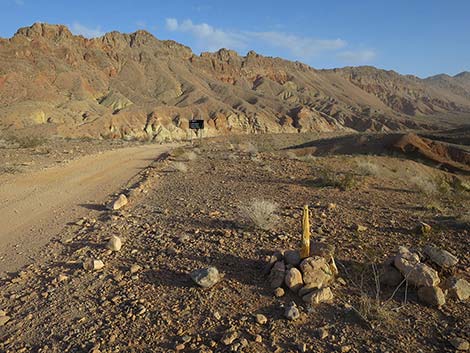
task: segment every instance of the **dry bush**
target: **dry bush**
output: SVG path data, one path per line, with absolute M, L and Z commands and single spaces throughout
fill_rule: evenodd
M 258 148 L 254 145 L 252 143 L 248 142 L 249 143 L 240 144 L 239 143 L 238 148 L 240 152 L 249 154 L 253 156 L 255 156 L 258 152 Z
M 188 161 L 193 161 L 197 159 L 198 157 L 198 155 L 193 151 L 188 151 L 183 154 L 182 158 Z
M 370 176 L 383 176 L 386 174 L 384 168 L 377 164 L 369 160 L 358 160 L 357 163 L 358 171 L 362 174 Z
M 185 173 L 188 171 L 187 165 L 185 163 L 181 162 L 174 162 L 172 165 L 174 171 L 177 171 Z
M 246 219 L 252 224 L 256 227 L 265 230 L 269 230 L 273 229 L 276 225 L 279 219 L 275 213 L 278 207 L 277 204 L 266 200 L 254 200 L 248 205 L 240 207 L 242 213 L 245 219 Z
M 318 174 L 320 174 L 317 180 L 317 184 L 322 187 L 335 187 L 340 189 L 344 191 L 356 188 L 361 184 L 361 180 L 352 173 L 348 172 L 341 175 L 331 171 L 323 170 Z
M 415 175 L 409 179 L 409 182 L 415 189 L 424 194 L 430 196 L 449 193 L 451 191 L 451 187 L 447 181 L 443 178 L 433 178 L 429 176 L 421 175 Z

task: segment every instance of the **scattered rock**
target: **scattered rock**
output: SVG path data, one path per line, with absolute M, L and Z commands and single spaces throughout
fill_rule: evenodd
M 279 287 L 275 289 L 274 292 L 275 297 L 279 298 L 280 297 L 284 296 L 285 294 L 285 292 L 283 288 L 281 287 Z
M 432 230 L 432 227 L 428 224 L 424 222 L 420 222 L 415 228 L 414 231 L 415 233 L 423 235 L 429 234 Z
M 281 287 L 284 281 L 286 269 L 283 261 L 277 261 L 272 268 L 269 276 L 269 280 L 272 288 L 274 288 Z
M 106 247 L 110 250 L 113 251 L 120 251 L 122 246 L 122 242 L 120 238 L 117 236 L 113 235 L 109 240 Z
M 255 317 L 256 322 L 261 325 L 262 325 L 266 324 L 268 320 L 265 315 L 261 314 L 256 314 Z
M 227 346 L 231 345 L 238 337 L 238 332 L 234 331 L 230 331 L 225 333 L 221 340 L 222 343 Z
M 402 274 L 408 281 L 411 284 L 417 287 L 425 286 L 432 287 L 437 286 L 440 281 L 437 271 L 426 265 L 421 263 L 418 255 L 409 251 L 406 247 L 400 247 L 397 256 L 395 257 L 394 264 L 395 266 Z
M 467 300 L 470 296 L 470 283 L 464 279 L 460 278 L 452 277 L 447 280 L 445 286 L 447 290 L 448 288 L 449 294 L 449 295 L 461 301 L 463 301 Z
M 431 306 L 442 307 L 445 303 L 445 295 L 442 290 L 442 289 L 438 287 L 422 286 L 424 287 L 419 288 L 417 294 L 418 294 L 418 298 L 423 302 Z
M 367 227 L 359 224 L 355 224 L 354 229 L 358 232 L 365 232 L 367 229 Z
M 429 258 L 433 262 L 437 265 L 442 268 L 447 269 L 454 267 L 458 262 L 458 258 L 449 252 L 447 251 L 431 245 L 426 245 L 424 248 L 424 252 Z
M 284 316 L 289 320 L 293 320 L 291 321 L 298 319 L 300 316 L 300 312 L 295 303 L 293 302 L 290 303 L 290 304 L 286 306 Z
M 457 338 L 452 338 L 450 341 L 451 345 L 457 350 L 461 351 L 465 351 L 469 350 L 470 346 L 469 342 L 465 339 L 456 337 Z
M 104 263 L 101 260 L 90 258 L 83 262 L 83 268 L 88 271 L 100 270 L 101 269 L 104 267 Z
M 131 265 L 130 269 L 130 273 L 133 274 L 134 274 L 140 271 L 141 270 L 141 266 L 137 264 L 132 264 L 134 265 Z
M 303 280 L 305 284 L 313 287 L 320 288 L 328 284 L 333 278 L 333 274 L 329 266 L 326 261 L 323 257 L 316 256 L 307 258 L 301 262 L 300 266 L 303 276 Z
M 318 338 L 323 339 L 327 338 L 329 335 L 329 333 L 327 329 L 323 327 L 321 328 L 320 328 L 315 331 L 316 335 Z
M 300 271 L 297 268 L 293 267 L 292 268 L 288 270 L 286 275 L 285 278 L 285 283 L 288 288 L 293 291 L 296 292 L 301 288 L 303 284 L 302 275 Z
M 111 203 L 110 208 L 113 210 L 118 210 L 124 206 L 127 205 L 128 201 L 127 197 L 123 194 L 120 194 L 117 199 L 113 202 Z
M 399 285 L 403 280 L 404 278 L 402 274 L 395 267 L 385 265 L 387 266 L 383 266 L 381 270 L 379 275 L 380 281 L 383 285 L 391 287 L 395 287 Z
M 289 264 L 293 266 L 297 266 L 299 265 L 301 261 L 300 252 L 297 250 L 286 250 L 284 254 L 284 260 L 286 264 Z
M 221 279 L 221 275 L 220 275 L 218 270 L 214 267 L 207 267 L 209 268 L 200 269 L 193 271 L 190 275 L 193 281 L 201 287 L 205 288 L 209 288 L 216 284 Z
M 319 304 L 325 302 L 331 302 L 333 299 L 333 294 L 330 288 L 326 286 L 326 288 L 317 289 L 303 296 L 302 299 L 303 301 L 312 305 Z
M 261 335 L 257 334 L 258 335 L 255 335 L 254 341 L 258 343 L 262 343 L 263 340 Z
M 0 326 L 2 326 L 6 324 L 11 318 L 9 316 L 5 315 L 1 316 L 0 317 Z
M 299 343 L 297 346 L 299 352 L 304 353 L 308 352 L 307 351 L 307 347 L 306 343 Z

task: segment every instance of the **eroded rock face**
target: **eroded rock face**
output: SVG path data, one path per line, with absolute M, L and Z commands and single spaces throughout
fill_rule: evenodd
M 420 259 L 418 255 L 409 251 L 406 247 L 400 247 L 397 255 L 395 258 L 394 263 L 395 267 L 399 270 L 409 283 L 417 287 L 426 286 L 431 287 L 435 287 L 440 283 L 440 279 L 437 272 L 426 264 L 420 262 Z
M 313 256 L 305 259 L 301 262 L 300 266 L 303 276 L 303 280 L 306 285 L 310 285 L 312 287 L 321 288 L 325 286 L 333 280 L 333 274 L 325 258 L 317 256 Z

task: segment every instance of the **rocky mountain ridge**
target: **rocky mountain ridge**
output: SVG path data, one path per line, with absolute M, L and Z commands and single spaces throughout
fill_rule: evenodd
M 170 40 L 159 40 L 149 33 L 141 30 L 131 34 L 112 32 L 98 38 L 90 39 L 73 35 L 66 26 L 37 23 L 31 26 L 19 29 L 11 39 L 0 39 L 0 128 L 5 131 L 28 129 L 71 137 L 120 138 L 162 141 L 189 138 L 192 133 L 188 128 L 188 120 L 194 117 L 203 117 L 207 122 L 206 136 L 234 133 L 292 132 L 349 130 L 354 131 L 384 131 L 420 128 L 432 128 L 431 124 L 418 123 L 412 117 L 439 114 L 470 114 L 470 73 L 462 73 L 453 77 L 440 75 L 424 79 L 369 67 L 360 67 L 329 70 L 317 70 L 301 63 L 263 56 L 251 51 L 241 57 L 234 51 L 222 49 L 214 53 L 194 54 L 190 48 Z

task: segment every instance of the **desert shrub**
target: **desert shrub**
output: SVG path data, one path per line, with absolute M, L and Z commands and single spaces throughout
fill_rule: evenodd
M 21 172 L 21 170 L 19 167 L 15 166 L 3 166 L 1 167 L 0 168 L 0 175 L 3 174 L 16 174 Z
M 4 145 L 9 147 L 10 148 L 34 148 L 43 145 L 47 142 L 47 139 L 42 137 L 26 136 L 21 137 L 17 136 L 9 136 L 7 137 L 6 137 L 4 141 L 5 141 Z
M 349 172 L 342 174 L 338 174 L 332 171 L 322 170 L 317 180 L 317 185 L 324 187 L 335 187 L 340 189 L 344 191 L 352 189 L 358 187 L 360 184 L 360 179 L 353 174 L 354 173 Z
M 375 163 L 374 163 L 369 160 L 359 160 L 358 162 L 357 160 L 357 165 L 358 171 L 362 174 L 370 176 L 380 176 L 384 174 L 383 168 Z
M 172 164 L 173 170 L 185 173 L 188 171 L 187 165 L 185 163 L 181 162 L 175 162 Z
M 274 228 L 278 221 L 278 216 L 274 213 L 277 209 L 277 204 L 266 200 L 253 200 L 249 205 L 243 206 L 240 208 L 243 216 L 253 225 L 258 228 L 265 230 L 269 230 Z
M 251 143 L 246 143 L 244 144 L 240 144 L 239 147 L 240 152 L 249 154 L 253 156 L 255 156 L 258 152 L 258 148 L 254 145 Z
M 182 158 L 188 161 L 193 161 L 197 159 L 198 157 L 198 155 L 193 151 L 187 151 L 183 154 Z

